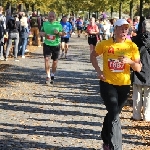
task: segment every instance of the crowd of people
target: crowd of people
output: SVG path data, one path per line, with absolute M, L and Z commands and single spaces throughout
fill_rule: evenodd
M 49 12 L 47 20 L 41 20 L 34 11 L 29 19 L 24 12 L 11 16 L 8 14 L 5 18 L 2 13 L 3 9 L 4 8 L 0 7 L 0 16 L 1 26 L 3 26 L 1 37 L 1 60 L 7 60 L 12 43 L 14 39 L 14 55 L 15 61 L 18 61 L 18 55 L 25 59 L 25 52 L 27 44 L 32 45 L 34 36 L 35 45 L 41 48 L 41 40 L 43 43 L 43 52 L 45 63 L 46 79 L 45 83 L 49 85 L 54 84 L 54 78 L 59 58 L 63 58 L 67 59 L 68 45 L 71 35 L 75 32 L 75 28 L 77 28 L 77 38 L 80 38 L 84 29 L 84 34 L 90 47 L 90 60 L 97 74 L 99 80 L 101 97 L 102 97 L 105 105 L 108 112 L 104 119 L 101 135 L 103 142 L 103 150 L 122 150 L 122 142 L 121 127 L 119 115 L 127 100 L 130 90 L 131 82 L 133 85 L 133 120 L 139 120 L 150 121 L 150 75 L 149 71 L 150 65 L 150 19 L 146 19 L 143 17 L 135 17 L 134 20 L 129 19 L 108 19 L 105 17 L 101 17 L 98 21 L 94 17 L 84 20 L 80 17 L 75 20 L 72 18 L 68 19 L 66 15 L 62 17 L 61 21 L 56 21 L 56 15 L 54 11 Z M 103 70 L 99 67 L 96 57 L 103 54 Z M 3 49 L 6 41 L 6 53 L 4 57 L 3 53 Z M 50 67 L 50 61 L 52 58 L 52 67 Z M 133 79 L 131 79 L 131 71 Z M 4 33 L 6 29 L 7 33 Z M 60 49 L 62 52 L 60 55 Z
M 11 14 L 10 10 L 5 10 L 7 11 L 3 12 L 3 8 L 4 7 L 0 6 L 0 20 L 1 24 L 0 29 L 2 34 L 0 35 L 1 41 L 1 48 L 0 53 L 1 51 L 0 60 L 4 60 L 6 61 L 8 60 L 9 52 L 13 49 L 13 53 L 14 59 L 15 61 L 19 61 L 18 56 L 20 56 L 23 58 L 25 58 L 25 52 L 28 52 L 27 45 L 32 46 L 30 45 L 35 45 L 39 47 L 41 47 L 41 37 L 39 36 L 39 32 L 41 28 L 43 21 L 46 21 L 46 19 L 43 20 L 41 16 L 38 16 L 36 11 L 32 13 L 33 14 L 27 16 L 25 12 L 20 12 L 15 14 Z

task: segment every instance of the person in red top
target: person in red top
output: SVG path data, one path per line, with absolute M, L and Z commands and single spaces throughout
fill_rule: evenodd
M 98 26 L 97 26 L 95 22 L 95 18 L 93 16 L 90 20 L 90 23 L 87 27 L 88 39 L 88 43 L 90 46 L 90 52 L 91 54 L 93 50 L 94 50 L 97 43 L 97 39 L 98 39 L 97 35 L 99 32 Z

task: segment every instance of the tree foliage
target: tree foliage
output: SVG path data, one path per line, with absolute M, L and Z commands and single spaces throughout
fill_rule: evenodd
M 122 9 L 123 13 L 129 14 L 130 8 L 130 1 L 132 0 L 126 1 L 128 0 L 82 0 L 84 1 L 78 0 L 47 0 L 9 0 L 5 1 L 3 0 L 3 4 L 5 7 L 8 2 L 12 4 L 11 5 L 24 3 L 29 4 L 31 10 L 31 6 L 34 6 L 36 10 L 37 9 L 38 9 L 44 12 L 49 12 L 47 11 L 53 10 L 57 12 L 57 13 L 61 13 L 66 14 L 70 12 L 74 12 L 76 13 L 80 11 L 87 11 L 94 12 L 98 11 L 98 12 L 102 11 L 106 11 L 110 12 L 111 7 L 113 7 L 113 10 L 116 12 L 120 11 L 119 10 L 119 4 L 122 3 Z M 134 4 L 134 12 L 136 12 L 139 5 L 139 1 L 141 0 L 133 0 Z M 147 4 L 150 4 L 150 0 L 142 0 L 146 8 Z

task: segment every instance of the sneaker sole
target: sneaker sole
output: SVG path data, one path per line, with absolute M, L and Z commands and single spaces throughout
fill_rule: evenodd
M 50 81 L 45 81 L 45 84 L 50 85 Z
M 50 81 L 50 83 L 53 87 L 54 84 L 54 81 Z

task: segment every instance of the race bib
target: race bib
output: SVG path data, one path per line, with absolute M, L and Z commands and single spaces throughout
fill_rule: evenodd
M 122 63 L 117 59 L 108 59 L 108 66 L 112 73 L 113 72 L 124 72 L 125 66 L 126 65 Z
M 46 35 L 47 40 L 52 41 L 53 41 L 57 38 L 56 37 L 55 35 L 51 35 L 47 34 L 47 37 Z

